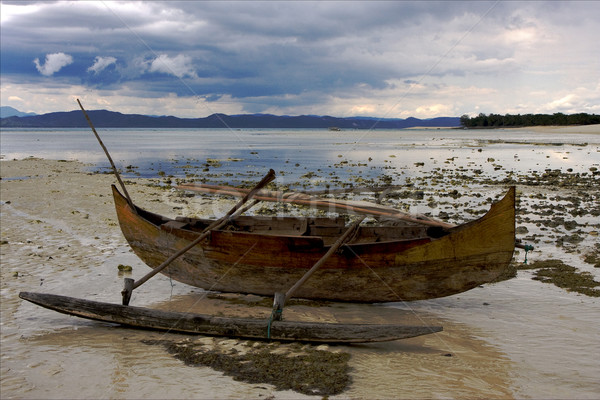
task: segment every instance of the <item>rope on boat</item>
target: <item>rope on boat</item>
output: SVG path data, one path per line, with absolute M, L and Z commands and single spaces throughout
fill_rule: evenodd
M 283 310 L 281 309 L 273 309 L 273 310 L 269 318 L 268 325 L 267 334 L 267 338 L 271 340 L 271 325 L 274 319 L 276 320 L 280 320 Z
M 533 250 L 535 248 L 531 245 L 524 245 L 525 255 L 524 264 L 527 264 L 528 260 L 527 259 L 528 252 Z

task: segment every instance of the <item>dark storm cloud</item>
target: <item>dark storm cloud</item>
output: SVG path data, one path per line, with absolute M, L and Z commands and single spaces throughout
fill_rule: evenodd
M 389 43 L 386 31 L 402 30 L 401 26 L 419 26 L 424 15 L 431 15 L 432 10 L 447 16 L 457 12 L 457 7 L 449 7 L 444 3 L 423 5 L 403 2 L 325 3 L 181 2 L 130 4 L 81 2 L 77 4 L 67 3 L 32 3 L 31 7 L 40 6 L 38 11 L 16 16 L 7 22 L 3 34 L 3 52 L 7 57 L 22 60 L 16 66 L 7 65 L 5 73 L 10 73 L 37 58 L 44 58 L 46 54 L 65 53 L 90 65 L 73 72 L 73 78 L 80 78 L 97 57 L 117 57 L 126 70 L 125 77 L 134 76 L 136 67 L 139 77 L 150 72 L 135 60 L 140 58 L 155 59 L 164 54 L 173 57 L 183 53 L 191 58 L 198 75 L 218 79 L 238 79 L 246 83 L 232 95 L 243 97 L 249 95 L 244 87 L 252 88 L 252 96 L 257 94 L 256 90 L 264 85 L 266 94 L 296 92 L 317 87 L 323 89 L 366 83 L 375 87 L 385 87 L 384 80 L 399 72 L 397 64 L 375 64 L 366 59 L 373 54 L 384 54 Z M 206 86 L 196 83 L 193 88 L 200 92 L 214 89 L 218 82 Z M 395 39 L 398 44 L 408 39 L 400 34 Z M 231 90 L 231 85 L 225 81 L 221 88 Z
M 306 105 L 303 95 L 309 94 L 317 105 L 332 96 L 363 99 L 370 91 L 380 97 L 387 90 L 390 96 L 408 96 L 393 92 L 411 89 L 410 95 L 425 94 L 425 86 L 439 95 L 446 87 L 456 87 L 470 96 L 480 86 L 486 85 L 479 92 L 488 94 L 516 84 L 517 80 L 526 76 L 532 92 L 544 87 L 534 79 L 570 65 L 569 60 L 583 57 L 580 46 L 590 38 L 579 37 L 584 27 L 594 28 L 592 35 L 600 33 L 592 16 L 600 11 L 599 3 L 548 2 L 406 2 L 402 1 L 296 2 L 85 2 L 2 2 L 1 68 L 3 80 L 25 84 L 58 78 L 71 84 L 115 91 L 121 88 L 144 97 L 157 97 L 170 94 L 186 97 L 239 99 L 254 110 L 260 102 L 261 107 Z M 555 60 L 561 51 L 568 51 L 565 60 Z M 556 54 L 548 54 L 554 42 Z M 589 77 L 596 85 L 598 76 Z

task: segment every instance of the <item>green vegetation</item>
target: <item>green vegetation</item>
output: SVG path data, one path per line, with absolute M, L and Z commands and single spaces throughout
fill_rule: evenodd
M 581 113 L 568 115 L 560 113 L 551 114 L 530 114 L 518 115 L 505 114 L 507 115 L 492 114 L 486 115 L 482 113 L 475 117 L 471 117 L 464 115 L 460 118 L 461 126 L 468 128 L 506 127 L 535 126 L 562 125 L 583 125 L 600 124 L 600 115 Z

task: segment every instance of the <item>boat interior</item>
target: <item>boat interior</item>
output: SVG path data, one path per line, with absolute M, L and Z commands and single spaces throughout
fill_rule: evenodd
M 347 228 L 346 220 L 343 216 L 335 217 L 293 217 L 239 216 L 230 220 L 228 224 L 220 230 L 243 232 L 279 236 L 290 236 L 321 237 L 325 246 L 334 243 Z M 424 238 L 437 238 L 447 235 L 448 231 L 440 227 L 435 227 L 389 218 L 379 218 L 376 225 L 362 225 L 348 243 L 366 243 L 383 242 Z M 140 209 L 137 210 L 139 214 L 162 229 L 167 231 L 180 230 L 197 233 L 201 232 L 215 220 L 185 217 L 179 217 L 172 219 Z

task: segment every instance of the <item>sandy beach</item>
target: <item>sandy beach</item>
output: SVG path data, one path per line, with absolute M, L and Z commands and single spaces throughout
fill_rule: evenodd
M 30 159 L 30 160 L 2 162 L 2 276 L 3 394 L 12 397 L 78 397 L 81 388 L 77 382 L 68 385 L 70 370 L 63 365 L 66 356 L 55 357 L 35 348 L 37 343 L 56 340 L 59 345 L 84 331 L 83 336 L 97 336 L 93 323 L 76 320 L 22 303 L 17 295 L 20 290 L 37 290 L 118 302 L 120 295 L 118 263 L 129 263 L 135 272 L 144 271 L 144 266 L 131 255 L 117 225 L 109 189 L 114 180 L 113 176 L 87 173 L 81 163 Z M 451 350 L 466 353 L 454 374 L 466 373 L 473 366 L 494 371 L 478 390 L 505 395 L 509 394 L 502 377 L 507 375 L 507 367 L 497 363 L 502 356 L 479 342 L 465 342 L 460 334 L 443 332 L 443 340 L 424 337 L 391 344 L 375 345 L 378 353 L 388 347 L 399 349 L 406 358 L 406 369 L 416 361 L 434 369 L 450 362 L 443 356 Z M 162 277 L 136 292 L 135 304 L 178 309 L 192 305 L 204 313 L 226 312 L 230 315 L 249 315 L 267 318 L 268 308 L 232 306 L 226 302 L 208 299 L 198 300 L 199 292 L 175 283 L 174 294 L 181 295 L 171 297 L 169 280 Z M 331 308 L 298 306 L 285 311 L 290 318 L 329 320 L 360 319 L 382 322 L 393 319 L 411 322 L 416 318 L 413 314 L 380 307 L 374 319 L 370 306 L 348 305 Z M 142 206 L 172 216 L 198 211 L 181 206 L 167 191 L 161 191 L 139 182 L 129 186 L 130 195 Z M 118 393 L 115 388 L 105 394 L 109 397 L 137 397 L 142 393 L 130 392 Z M 115 336 L 132 337 L 130 331 L 113 332 L 101 341 L 105 347 Z M 48 374 L 56 381 L 65 381 L 55 392 L 46 379 L 39 380 Z M 139 357 L 146 358 L 147 346 L 140 344 Z M 166 371 L 166 366 L 154 365 L 171 377 L 175 370 Z M 98 365 L 100 376 L 112 367 Z M 157 395 L 156 386 L 143 395 Z M 141 340 L 145 335 L 135 332 L 133 336 Z M 160 334 L 148 333 L 151 338 L 165 336 Z M 89 368 L 90 359 L 86 356 L 85 367 Z M 468 351 L 473 346 L 478 348 L 477 352 Z M 433 388 L 422 388 L 424 394 Z M 243 395 L 256 396 L 252 391 Z M 161 282 L 166 285 L 156 291 Z M 442 395 L 444 385 L 438 387 Z M 226 340 L 216 339 L 219 344 Z
M 321 398 L 324 392 L 315 392 L 315 396 L 272 383 L 251 381 L 205 366 L 191 366 L 165 349 L 164 342 L 200 348 L 234 359 L 242 354 L 257 354 L 265 347 L 252 342 L 130 330 L 69 317 L 22 302 L 18 297 L 19 291 L 38 291 L 119 303 L 124 273 L 118 270 L 119 264 L 131 266 L 133 277 L 139 277 L 149 269 L 130 251 L 117 224 L 109 186 L 115 182 L 113 175 L 92 173 L 85 163 L 34 158 L 1 162 L 1 285 L 2 345 L 1 390 L 3 398 Z M 600 363 L 594 354 L 600 354 L 599 299 L 532 279 L 534 271 L 520 270 L 516 278 L 476 289 L 460 295 L 432 301 L 385 305 L 335 304 L 295 304 L 285 311 L 290 319 L 308 320 L 418 323 L 445 326 L 440 333 L 395 342 L 356 346 L 268 345 L 268 352 L 282 355 L 284 360 L 319 350 L 327 355 L 348 354 L 349 382 L 344 390 L 330 398 L 597 398 L 600 388 L 597 378 Z M 134 305 L 168 309 L 187 309 L 203 313 L 265 317 L 271 312 L 257 296 L 215 295 L 158 276 L 134 292 Z M 591 222 L 578 234 L 584 238 L 567 250 L 554 244 L 565 228 L 533 230 L 540 216 L 527 209 L 540 193 L 549 198 L 552 187 L 520 187 L 519 194 L 524 200 L 519 209 L 530 219 L 526 236 L 533 236 L 546 252 L 529 254 L 530 262 L 563 255 L 563 260 L 598 279 L 598 269 L 583 260 L 586 254 L 597 250 L 598 226 L 593 217 L 584 215 Z M 180 215 L 210 216 L 233 205 L 233 200 L 211 201 L 204 197 L 191 197 L 160 185 L 161 179 L 126 179 L 131 197 L 143 208 L 174 217 Z M 524 253 L 515 253 L 515 261 L 523 262 Z M 565 133 L 578 128 L 567 127 L 560 130 Z M 564 196 L 577 189 L 565 189 Z M 309 368 L 308 374 L 322 374 Z M 591 204 L 599 198 L 594 193 Z

